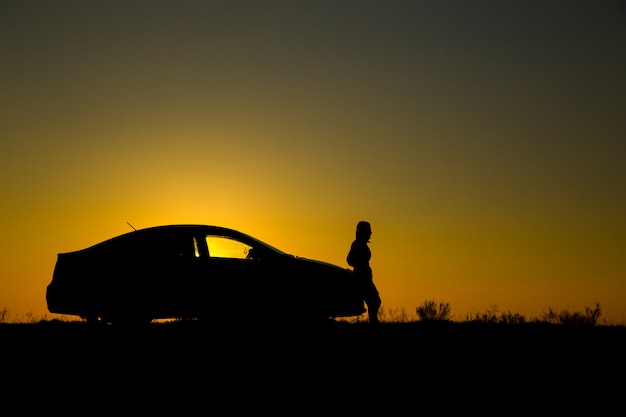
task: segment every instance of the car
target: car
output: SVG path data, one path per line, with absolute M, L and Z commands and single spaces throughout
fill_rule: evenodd
M 172 224 L 137 229 L 77 251 L 58 253 L 51 280 L 46 289 L 47 309 L 52 313 L 79 317 L 88 322 L 121 323 L 146 323 L 162 319 L 184 319 L 217 320 L 241 319 L 269 321 L 284 318 L 312 320 L 359 316 L 367 310 L 351 270 L 330 263 L 292 255 L 240 231 L 221 226 L 194 224 Z

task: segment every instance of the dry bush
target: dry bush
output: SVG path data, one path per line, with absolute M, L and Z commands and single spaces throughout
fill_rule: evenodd
M 442 301 L 438 303 L 433 300 L 425 300 L 423 304 L 415 309 L 420 321 L 451 321 L 452 318 L 451 313 L 451 307 L 449 303 Z
M 6 307 L 5 307 L 1 310 L 0 311 L 0 323 L 8 323 L 10 318 L 10 310 Z
M 406 312 L 404 308 L 396 308 L 392 309 L 381 306 L 378 316 L 380 322 L 406 323 L 414 320 Z
M 501 313 L 498 305 L 491 305 L 489 309 L 482 313 L 477 313 L 466 315 L 466 321 L 472 322 L 487 323 L 517 324 L 521 324 L 526 323 L 526 317 L 518 313 L 514 313 L 510 311 L 503 312 Z
M 596 302 L 595 306 L 593 309 L 587 306 L 584 313 L 575 311 L 571 313 L 568 309 L 564 309 L 557 313 L 550 307 L 547 312 L 543 314 L 540 320 L 541 321 L 554 324 L 567 325 L 587 325 L 594 326 L 596 325 L 601 314 L 601 307 L 599 302 Z

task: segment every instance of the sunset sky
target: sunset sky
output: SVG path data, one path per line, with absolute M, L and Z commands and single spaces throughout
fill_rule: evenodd
M 448 301 L 457 320 L 493 307 L 535 318 L 550 309 L 581 311 L 600 302 L 603 319 L 626 325 L 626 2 L 596 0 L 262 1 L 17 1 L 0 1 L 0 227 L 0 306 L 13 316 L 57 317 L 46 310 L 45 293 L 58 253 L 87 247 L 136 228 L 175 223 L 213 224 L 239 229 L 289 253 L 343 265 L 359 219 L 372 223 L 372 268 L 385 308 L 412 316 L 424 300 Z

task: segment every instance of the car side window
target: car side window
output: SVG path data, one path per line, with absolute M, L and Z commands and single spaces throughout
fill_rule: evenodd
M 193 239 L 193 243 L 194 253 L 193 253 L 195 258 L 199 258 L 200 256 L 200 249 L 198 245 L 198 241 L 196 237 L 194 235 Z
M 251 246 L 239 241 L 229 238 L 218 236 L 210 236 L 206 236 L 206 241 L 210 257 L 215 258 L 247 259 L 249 251 L 253 248 Z

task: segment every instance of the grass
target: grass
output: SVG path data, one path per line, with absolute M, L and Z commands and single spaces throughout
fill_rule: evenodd
M 499 305 L 492 305 L 484 311 L 466 315 L 460 319 L 456 319 L 451 313 L 452 309 L 450 303 L 442 301 L 438 302 L 434 300 L 425 300 L 422 304 L 415 309 L 415 314 L 408 314 L 405 309 L 391 309 L 383 306 L 379 313 L 379 321 L 389 323 L 430 322 L 482 323 L 505 324 L 541 323 L 554 325 L 617 326 L 623 327 L 623 325 L 600 319 L 602 313 L 601 304 L 597 301 L 593 307 L 585 307 L 584 311 L 571 311 L 567 308 L 559 310 L 550 307 L 538 317 L 530 317 L 509 311 L 501 311 Z M 367 314 L 355 318 L 341 319 L 350 322 L 367 322 Z
M 0 312 L 0 323 L 17 324 L 22 324 L 37 323 L 41 322 L 54 320 L 67 322 L 74 321 L 80 321 L 80 318 L 77 317 L 61 315 L 57 317 L 53 317 L 46 314 L 39 316 L 31 312 L 25 314 L 20 316 L 13 316 L 8 308 L 4 307 Z
M 567 308 L 559 310 L 550 307 L 538 317 L 527 317 L 521 314 L 508 311 L 501 311 L 499 305 L 491 305 L 486 311 L 467 314 L 462 319 L 457 319 L 451 314 L 452 310 L 450 303 L 442 301 L 426 300 L 415 309 L 415 313 L 410 314 L 403 308 L 388 308 L 383 305 L 379 312 L 379 319 L 381 323 L 443 322 L 468 323 L 501 324 L 512 325 L 530 323 L 539 323 L 555 325 L 580 326 L 615 326 L 624 327 L 623 323 L 619 324 L 600 319 L 602 313 L 601 304 L 597 301 L 593 307 L 585 307 L 584 311 L 571 311 Z M 30 312 L 22 316 L 13 316 L 8 308 L 4 307 L 0 312 L 0 323 L 10 323 L 23 324 L 56 321 L 66 322 L 81 321 L 81 319 L 75 316 L 56 315 L 52 317 L 48 315 L 38 316 Z M 347 318 L 337 318 L 336 321 L 352 323 L 368 323 L 367 313 L 360 316 Z

